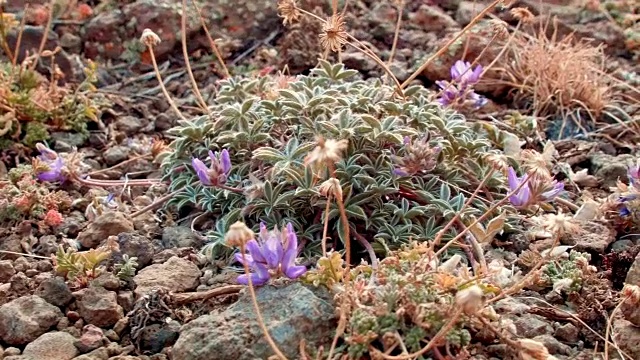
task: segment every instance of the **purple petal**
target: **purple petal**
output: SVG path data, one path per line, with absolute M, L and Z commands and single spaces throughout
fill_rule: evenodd
M 449 82 L 441 80 L 437 80 L 435 83 L 443 90 L 449 87 Z
M 564 183 L 555 183 L 553 189 L 550 190 L 541 194 L 544 199 L 546 200 L 550 200 L 554 198 L 563 191 L 564 191 Z
M 283 270 L 284 274 L 289 278 L 291 279 L 295 279 L 306 273 L 307 270 L 305 266 L 299 265 L 301 266 L 292 266 L 287 268 L 287 270 Z
M 281 240 L 279 236 L 273 231 L 263 245 L 263 255 L 266 259 L 266 262 L 269 268 L 276 269 L 280 263 L 283 256 L 283 249 Z
M 60 181 L 60 176 L 59 172 L 58 172 L 52 170 L 48 171 L 41 172 L 37 174 L 37 178 L 41 181 L 46 182 L 55 182 Z
M 230 171 L 232 166 L 229 153 L 227 149 L 223 149 L 220 155 L 220 160 L 222 167 L 223 172 L 226 176 Z
M 257 241 L 252 239 L 253 240 L 248 241 L 246 245 L 246 248 L 249 253 L 255 261 L 263 263 L 266 263 L 266 260 L 263 254 L 263 250 L 261 246 L 259 245 Z
M 248 267 L 249 266 L 253 266 L 254 261 L 252 256 L 248 254 L 244 254 L 244 259 L 246 259 Z M 241 253 L 235 253 L 234 256 L 236 261 L 244 265 L 245 264 Z
M 510 187 L 510 191 L 514 191 L 519 185 L 519 180 L 514 169 L 511 167 L 509 167 L 508 172 L 508 178 L 507 176 L 509 187 Z
M 200 181 L 203 185 L 210 186 L 211 184 L 208 173 L 208 169 L 206 165 L 199 159 L 195 158 L 192 158 L 192 165 Z
M 260 286 L 266 283 L 270 278 L 270 274 L 265 266 L 255 262 L 255 266 L 252 268 L 256 271 L 250 274 L 253 287 L 254 286 Z M 248 279 L 247 274 L 243 274 L 238 276 L 237 281 L 239 284 L 248 285 Z
M 459 60 L 457 60 L 451 68 L 450 72 L 451 74 L 451 79 L 454 80 L 458 81 L 462 74 L 470 67 L 470 63 Z

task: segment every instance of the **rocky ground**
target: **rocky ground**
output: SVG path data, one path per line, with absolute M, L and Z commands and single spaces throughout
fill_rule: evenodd
M 262 337 L 246 287 L 237 284 L 238 268 L 207 253 L 204 232 L 192 230 L 193 215 L 173 212 L 169 207 L 132 215 L 168 192 L 162 183 L 147 187 L 107 186 L 99 187 L 73 184 L 59 188 L 73 199 L 57 226 L 43 226 L 36 221 L 5 221 L 0 229 L 0 353 L 0 360 L 267 359 L 272 350 Z M 148 53 L 138 40 L 144 29 L 152 29 L 163 40 L 154 50 L 167 87 L 185 116 L 198 116 L 197 100 L 189 82 L 181 54 L 180 0 L 114 0 L 110 1 L 69 1 L 69 10 L 55 19 L 45 50 L 63 49 L 55 58 L 64 75 L 63 82 L 77 83 L 83 80 L 83 67 L 92 59 L 97 65 L 97 93 L 110 104 L 89 127 L 88 136 L 71 131 L 52 131 L 49 146 L 62 154 L 78 148 L 97 181 L 158 178 L 161 171 L 151 152 L 154 141 L 174 139 L 166 132 L 178 123 L 158 84 Z M 640 237 L 602 221 L 564 243 L 591 255 L 591 264 L 597 268 L 589 283 L 570 301 L 557 293 L 529 290 L 494 303 L 495 312 L 510 319 L 518 336 L 541 342 L 557 359 L 594 359 L 594 351 L 601 353 L 609 320 L 618 347 L 635 359 L 640 359 L 640 315 L 636 307 L 625 305 L 613 316 L 624 283 L 640 286 Z M 291 74 L 303 74 L 315 66 L 322 51 L 317 35 L 321 25 L 306 20 L 286 28 L 278 15 L 275 1 L 236 1 L 216 0 L 197 3 L 233 75 L 260 77 L 286 67 Z M 640 118 L 640 47 L 637 6 L 633 24 L 625 27 L 609 18 L 614 12 L 600 11 L 590 2 L 520 0 L 511 7 L 526 7 L 537 17 L 527 25 L 531 32 L 555 14 L 559 22 L 558 37 L 569 33 L 603 47 L 607 60 L 604 69 L 617 79 L 623 112 L 636 121 Z M 339 320 L 331 293 L 294 282 L 258 288 L 257 296 L 265 323 L 285 354 L 297 354 L 302 339 L 310 348 L 330 344 Z M 429 56 L 466 26 L 489 2 L 435 0 L 406 2 L 395 59 L 389 67 L 402 82 Z M 619 126 L 600 126 L 589 136 L 553 138 L 561 162 L 588 174 L 576 181 L 593 199 L 605 198 L 627 173 L 629 163 L 637 158 L 638 135 Z M 348 31 L 386 60 L 392 46 L 398 9 L 393 1 L 350 1 L 346 17 Z M 432 63 L 414 82 L 433 88 L 436 80 L 449 79 L 449 68 L 457 58 L 495 57 L 502 48 L 490 42 L 493 29 L 481 25 Z M 216 96 L 218 81 L 225 73 L 210 51 L 207 35 L 201 28 L 197 11 L 188 10 L 187 43 L 195 77 L 206 101 Z M 100 272 L 90 272 L 73 282 L 61 272 L 57 254 L 60 245 L 109 251 Z M 502 119 L 523 103 L 514 100 L 507 87 L 490 74 L 475 89 L 490 100 L 487 106 L 469 116 L 477 120 Z M 38 48 L 47 16 L 42 10 L 46 1 L 31 0 L 26 12 L 23 1 L 5 0 L 4 11 L 26 18 L 27 27 L 20 44 L 23 50 Z M 366 77 L 379 77 L 385 74 L 373 60 L 348 48 L 340 60 Z M 31 154 L 20 148 L 3 149 L 4 176 L 18 164 L 27 162 Z M 507 359 L 508 345 L 495 343 L 468 356 L 475 359 Z M 499 257 L 516 259 L 515 252 L 537 246 L 528 239 L 512 240 Z M 119 203 L 107 211 L 88 212 L 91 203 L 115 193 Z M 330 13 L 330 1 L 300 1 L 302 8 Z M 114 266 L 136 257 L 135 270 L 127 277 Z M 491 15 L 514 27 L 516 23 L 511 13 L 497 8 Z M 581 195 L 580 211 L 588 212 L 588 196 Z M 198 223 L 198 230 L 212 228 L 212 220 Z M 16 35 L 9 35 L 7 42 L 15 45 Z M 549 138 L 558 133 L 548 129 Z

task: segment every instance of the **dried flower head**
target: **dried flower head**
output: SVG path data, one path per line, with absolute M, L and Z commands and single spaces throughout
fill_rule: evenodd
M 325 166 L 329 163 L 336 163 L 342 159 L 342 153 L 348 148 L 348 140 L 344 139 L 339 140 L 329 139 L 326 140 L 320 136 L 317 140 L 317 146 L 305 157 L 305 164 L 309 164 L 312 163 L 319 166 Z
M 229 227 L 229 229 L 225 235 L 225 240 L 226 244 L 233 247 L 237 247 L 241 248 L 245 246 L 250 240 L 254 239 L 254 234 L 252 230 L 246 226 L 246 224 L 240 221 L 237 221 Z
M 348 39 L 345 27 L 344 18 L 342 14 L 336 14 L 327 19 L 326 23 L 323 25 L 323 29 L 320 35 L 321 46 L 327 51 L 339 52 L 344 44 L 346 44 Z
M 470 315 L 475 313 L 482 309 L 483 305 L 483 292 L 479 285 L 473 285 L 457 292 L 455 297 L 456 301 L 456 305 L 460 306 L 466 314 Z
M 283 18 L 283 24 L 287 26 L 287 23 L 292 24 L 295 22 L 297 22 L 301 15 L 296 3 L 295 0 L 278 0 L 277 9 L 279 13 L 279 16 Z
M 580 229 L 580 225 L 573 221 L 573 216 L 568 216 L 563 213 L 559 210 L 558 214 L 554 214 L 550 213 L 539 216 L 533 218 L 543 229 L 553 234 L 556 234 L 561 237 L 568 233 L 577 233 Z
M 525 24 L 530 23 L 535 19 L 535 17 L 528 8 L 518 7 L 517 8 L 511 9 L 510 12 L 513 17 Z
M 158 45 L 161 41 L 160 37 L 157 34 L 151 30 L 147 28 L 145 28 L 141 36 L 140 41 L 145 45 L 148 47 L 152 47 Z
M 520 355 L 523 360 L 547 360 L 550 355 L 546 347 L 542 343 L 529 339 L 521 339 L 517 342 L 520 347 Z
M 332 177 L 322 183 L 319 187 L 319 191 L 322 195 L 326 197 L 333 196 L 337 198 L 342 198 L 343 196 L 342 188 L 339 181 L 335 178 Z
M 419 173 L 427 173 L 431 171 L 436 167 L 438 156 L 442 149 L 440 146 L 431 146 L 429 143 L 430 135 L 426 135 L 417 141 L 413 141 L 408 137 L 404 137 L 404 153 L 403 157 L 393 156 L 396 166 L 393 172 L 397 175 L 402 176 L 410 176 Z
M 502 20 L 498 19 L 491 19 L 489 22 L 494 31 L 495 34 L 498 39 L 506 40 L 509 36 L 509 33 L 506 22 Z

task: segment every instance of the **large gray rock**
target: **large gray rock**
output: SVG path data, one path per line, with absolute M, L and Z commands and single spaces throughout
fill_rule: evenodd
M 74 345 L 75 338 L 73 336 L 66 332 L 57 331 L 43 334 L 34 341 L 28 344 L 25 348 L 22 354 L 25 358 L 43 360 L 70 360 L 77 356 L 79 352 Z
M 35 295 L 31 295 L 18 298 L 0 307 L 0 338 L 6 343 L 12 345 L 20 345 L 28 343 L 34 340 L 58 323 L 58 322 L 63 315 L 59 308 L 48 303 L 40 297 Z
M 265 323 L 270 334 L 282 352 L 290 359 L 299 358 L 299 344 L 303 338 L 311 349 L 330 343 L 336 326 L 335 308 L 324 288 L 312 289 L 296 282 L 284 287 L 267 286 L 257 289 L 258 302 Z M 174 358 L 184 360 L 244 360 L 265 359 L 274 354 L 267 342 L 257 322 L 255 313 L 249 293 L 245 293 L 236 303 L 220 313 L 202 316 L 184 326 L 173 349 Z
M 136 285 L 135 293 L 138 298 L 154 289 L 162 289 L 174 292 L 182 292 L 195 289 L 199 282 L 201 272 L 196 265 L 187 260 L 174 256 L 169 259 L 164 263 L 151 265 L 141 270 L 134 278 L 134 282 Z

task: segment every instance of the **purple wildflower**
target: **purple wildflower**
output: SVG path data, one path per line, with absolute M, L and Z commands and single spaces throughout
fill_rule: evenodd
M 231 164 L 229 152 L 225 149 L 220 152 L 221 153 L 209 151 L 209 155 L 211 162 L 211 166 L 207 167 L 199 158 L 192 158 L 192 165 L 201 183 L 207 186 L 213 186 L 225 183 L 232 166 Z
M 295 265 L 298 244 L 297 237 L 291 223 L 287 224 L 286 229 L 281 232 L 275 229 L 269 233 L 265 225 L 261 222 L 258 240 L 253 239 L 246 243 L 247 252 L 244 256 L 248 266 L 254 271 L 250 274 L 253 285 L 259 286 L 264 284 L 273 276 L 283 275 L 291 279 L 298 278 L 306 272 L 306 267 Z M 248 280 L 247 274 L 243 274 L 238 277 L 238 283 L 248 285 Z M 244 265 L 242 254 L 236 252 L 235 259 Z
M 640 185 L 640 168 L 639 164 L 634 166 L 629 166 L 627 173 L 628 175 L 629 181 L 632 186 Z
M 551 190 L 544 192 L 541 194 L 543 199 L 547 201 L 551 200 L 557 196 L 563 191 L 564 191 L 564 183 L 558 183 L 555 179 L 552 184 L 553 185 Z
M 454 63 L 450 70 L 452 80 L 455 84 L 442 80 L 435 81 L 442 91 L 441 96 L 436 101 L 444 106 L 458 103 L 463 104 L 469 100 L 475 108 L 480 108 L 486 104 L 487 100 L 473 91 L 472 86 L 478 83 L 484 69 L 479 65 L 473 70 L 470 63 L 459 60 Z
M 65 173 L 66 169 L 64 160 L 53 150 L 46 147 L 43 144 L 39 143 L 35 147 L 40 151 L 40 155 L 37 157 L 38 161 L 38 166 L 36 167 L 37 177 L 40 181 L 49 182 L 63 182 L 67 179 Z
M 525 184 L 515 193 L 509 197 L 510 202 L 515 206 L 524 206 L 528 204 L 531 197 L 531 193 L 529 184 Z M 509 167 L 508 172 L 508 176 L 509 192 L 512 192 L 518 188 L 524 180 L 524 176 L 520 177 L 517 176 L 515 170 L 511 167 Z

